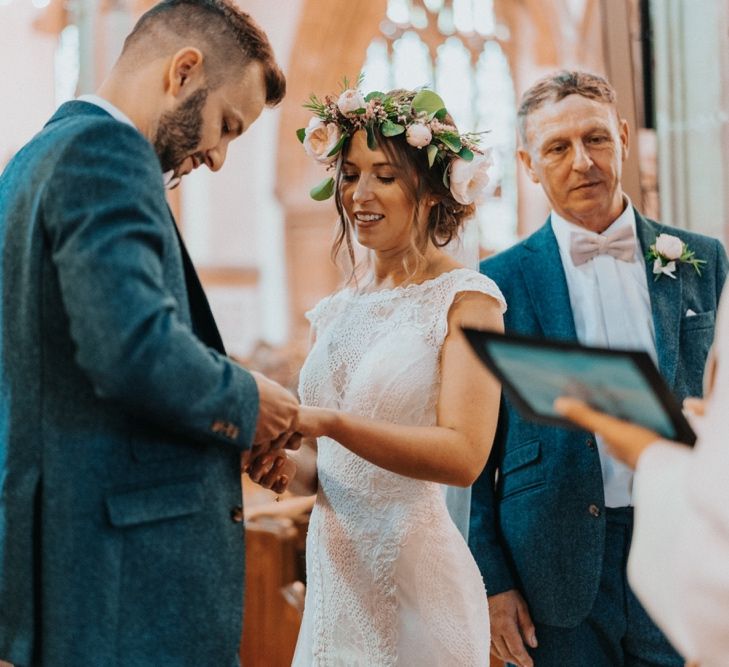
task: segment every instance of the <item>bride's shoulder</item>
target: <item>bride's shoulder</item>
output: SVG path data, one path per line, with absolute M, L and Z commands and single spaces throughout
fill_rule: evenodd
M 506 303 L 503 295 L 497 284 L 490 278 L 476 270 L 465 267 L 462 267 L 450 272 L 451 291 L 454 298 L 459 295 L 463 298 L 462 293 L 475 293 L 486 296 L 497 303 L 502 313 L 506 310 Z M 482 295 L 478 300 L 483 301 Z
M 310 323 L 315 326 L 320 323 L 323 318 L 331 316 L 345 299 L 347 292 L 352 291 L 346 287 L 337 291 L 322 298 L 318 303 L 305 313 L 305 316 Z

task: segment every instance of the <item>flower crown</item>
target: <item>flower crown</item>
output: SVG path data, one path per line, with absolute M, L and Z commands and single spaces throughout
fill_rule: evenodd
M 486 151 L 478 147 L 479 133 L 460 134 L 455 126 L 446 122 L 447 112 L 443 100 L 432 90 L 401 91 L 388 95 L 378 91 L 363 95 L 357 87 L 349 88 L 345 78 L 341 95 L 335 100 L 333 96 L 327 96 L 322 100 L 313 94 L 304 106 L 315 113 L 307 127 L 298 130 L 297 135 L 308 155 L 320 163 L 331 166 L 335 162 L 347 139 L 359 130 L 366 130 L 368 147 L 374 151 L 377 147 L 375 128 L 385 137 L 393 137 L 404 134 L 407 144 L 419 150 L 426 149 L 429 167 L 440 166 L 443 172 L 443 182 L 457 202 L 464 205 L 472 204 L 483 195 L 489 181 L 487 171 L 491 165 Z M 329 177 L 310 190 L 310 196 L 317 201 L 326 200 L 334 194 L 335 178 Z

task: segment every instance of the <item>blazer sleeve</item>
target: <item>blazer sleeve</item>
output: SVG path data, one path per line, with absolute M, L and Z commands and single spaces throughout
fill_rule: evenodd
M 163 428 L 204 443 L 225 443 L 242 450 L 251 446 L 258 412 L 258 393 L 254 378 L 243 368 L 202 344 L 178 314 L 178 302 L 166 285 L 163 273 L 163 253 L 171 233 L 159 163 L 149 143 L 132 127 L 105 119 L 88 123 L 62 146 L 47 180 L 41 203 L 45 233 L 76 352 L 76 360 L 100 398 L 118 403 L 124 410 L 150 420 Z
M 717 240 L 716 243 L 716 258 L 715 262 L 716 266 L 716 294 L 721 296 L 729 268 L 729 260 L 725 249 L 722 243 Z
M 485 581 L 488 595 L 494 595 L 517 587 L 509 562 L 500 538 L 496 498 L 496 486 L 498 463 L 508 427 L 507 421 L 508 413 L 502 397 L 500 408 L 498 425 L 493 447 L 485 468 L 472 487 L 471 512 L 469 531 L 469 547 Z

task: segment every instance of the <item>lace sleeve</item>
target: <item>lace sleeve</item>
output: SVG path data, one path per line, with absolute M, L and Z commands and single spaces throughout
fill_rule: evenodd
M 459 272 L 449 284 L 445 307 L 440 314 L 437 326 L 436 337 L 441 345 L 448 333 L 448 318 L 451 307 L 459 295 L 465 292 L 477 292 L 485 294 L 493 298 L 499 303 L 502 315 L 506 310 L 507 305 L 500 289 L 492 279 L 475 271 L 465 270 Z
M 320 331 L 327 326 L 327 323 L 331 321 L 334 312 L 336 309 L 337 293 L 328 296 L 319 301 L 314 307 L 305 313 L 305 317 L 311 323 L 311 333 L 314 337 Z

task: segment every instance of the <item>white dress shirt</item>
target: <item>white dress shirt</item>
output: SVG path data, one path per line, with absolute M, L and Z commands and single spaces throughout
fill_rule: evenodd
M 694 449 L 673 443 L 659 442 L 646 449 L 639 459 L 635 479 L 635 528 L 628 566 L 629 579 L 632 587 L 650 614 L 669 639 L 686 658 L 698 661 L 701 667 L 726 667 L 729 663 L 729 442 L 729 287 L 723 292 L 715 334 L 716 355 L 718 362 L 714 386 L 707 400 L 705 415 L 696 426 L 698 440 Z
M 130 118 L 109 101 L 99 96 L 92 94 L 85 94 L 77 98 L 77 100 L 95 105 L 101 108 L 111 115 L 115 119 L 137 129 L 136 127 Z
M 551 215 L 551 224 L 556 237 L 563 266 L 578 340 L 582 344 L 601 347 L 646 351 L 656 362 L 655 334 L 645 264 L 637 237 L 633 261 L 626 262 L 607 255 L 599 255 L 579 266 L 574 265 L 570 255 L 571 233 L 577 233 L 598 236 L 597 234 L 565 220 L 553 211 Z M 631 506 L 633 474 L 629 468 L 609 455 L 602 440 L 598 436 L 597 441 L 602 471 L 606 507 Z M 625 210 L 601 235 L 610 234 L 625 226 L 630 226 L 635 237 L 635 215 L 630 201 L 626 199 Z

